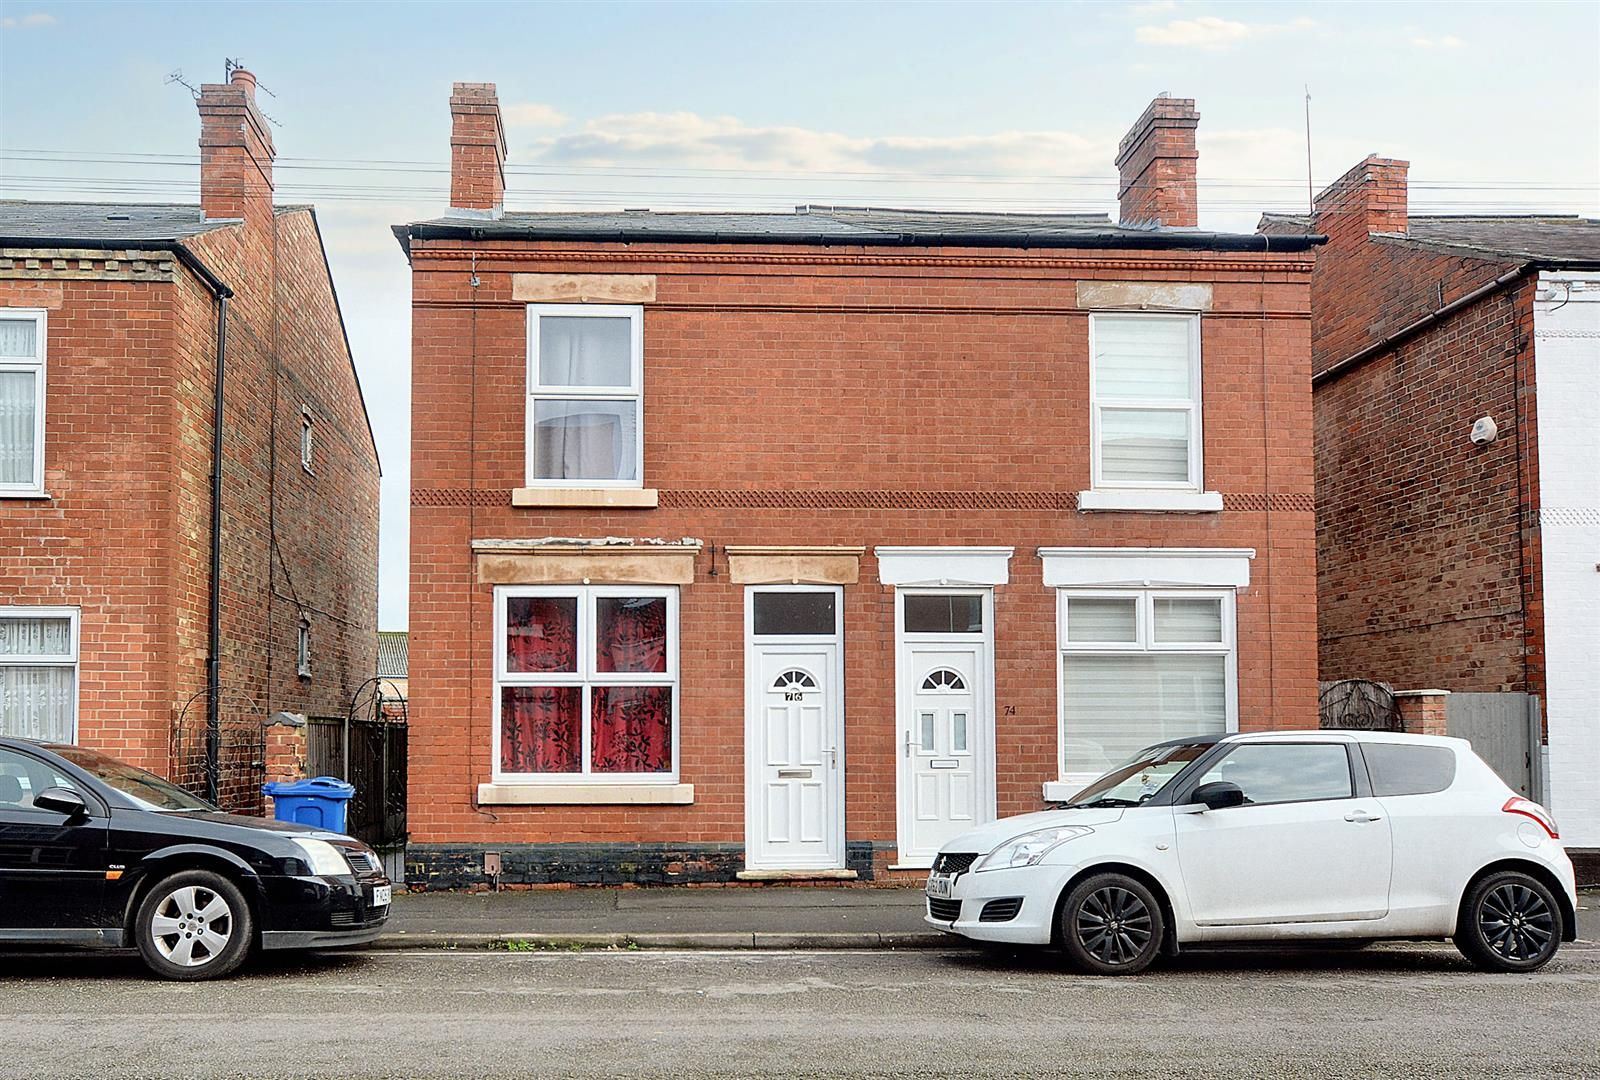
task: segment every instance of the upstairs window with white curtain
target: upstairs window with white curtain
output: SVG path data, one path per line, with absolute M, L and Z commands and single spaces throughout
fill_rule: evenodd
M 78 638 L 78 614 L 75 608 L 45 608 L 15 607 L 0 609 L 0 735 L 71 743 L 76 737 Z
M 642 307 L 625 305 L 537 304 L 528 307 L 527 483 L 531 487 L 642 487 Z
M 1059 638 L 1061 662 L 1061 776 L 1087 780 L 1119 765 L 1141 749 L 1167 739 L 1221 733 L 1236 727 L 1234 590 L 1118 589 L 1063 589 L 1059 591 Z
M 45 311 L 34 309 L 0 308 L 0 496 L 43 495 L 46 316 Z
M 1091 315 L 1090 340 L 1092 359 L 1091 388 L 1092 484 L 1097 489 L 1131 488 L 1197 492 L 1202 488 L 1200 324 L 1199 315 L 1124 313 L 1103 313 Z

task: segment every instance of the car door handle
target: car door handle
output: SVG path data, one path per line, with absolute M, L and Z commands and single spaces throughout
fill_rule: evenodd
M 1382 820 L 1380 815 L 1372 814 L 1362 809 L 1358 809 L 1346 814 L 1344 818 L 1347 822 L 1364 823 Z

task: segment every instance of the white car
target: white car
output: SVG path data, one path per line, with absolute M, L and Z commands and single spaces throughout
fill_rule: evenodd
M 1185 946 L 1220 943 L 1452 939 L 1473 965 L 1489 971 L 1528 972 L 1543 966 L 1576 932 L 1575 872 L 1546 809 L 1517 795 L 1460 739 L 1373 732 L 1310 731 L 1254 733 L 1180 740 L 1154 745 L 1092 783 L 1061 808 L 1004 819 L 958 837 L 940 850 L 927 883 L 927 923 L 981 942 L 1058 945 L 1079 968 L 1098 974 L 1133 974 Z

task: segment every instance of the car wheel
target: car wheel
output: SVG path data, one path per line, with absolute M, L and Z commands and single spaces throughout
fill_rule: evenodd
M 1493 874 L 1474 885 L 1463 901 L 1454 940 L 1461 953 L 1478 969 L 1495 972 L 1531 972 L 1543 966 L 1555 955 L 1563 933 L 1561 910 L 1553 893 L 1541 881 L 1525 873 L 1510 871 Z
M 1106 873 L 1087 878 L 1072 889 L 1061 906 L 1059 918 L 1060 939 L 1067 956 L 1078 967 L 1092 973 L 1104 975 L 1124 975 L 1140 973 L 1152 963 L 1161 949 L 1165 927 L 1161 906 L 1147 886 L 1125 875 Z
M 140 903 L 135 917 L 134 940 L 149 970 L 166 979 L 191 981 L 222 977 L 237 969 L 249 953 L 254 931 L 252 915 L 242 892 L 230 881 L 218 873 L 191 869 L 158 881 Z

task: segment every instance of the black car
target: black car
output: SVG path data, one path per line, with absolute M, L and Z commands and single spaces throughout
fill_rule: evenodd
M 323 948 L 372 941 L 388 917 L 391 886 L 374 851 L 353 838 L 300 825 L 226 813 L 157 776 L 86 748 L 0 737 L 0 942 L 137 947 L 149 969 L 165 978 L 187 980 L 213 978 L 233 972 L 254 949 Z

